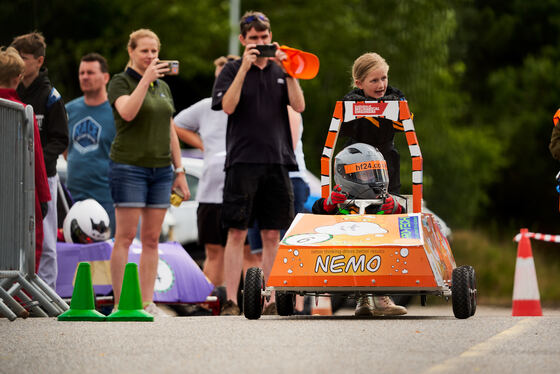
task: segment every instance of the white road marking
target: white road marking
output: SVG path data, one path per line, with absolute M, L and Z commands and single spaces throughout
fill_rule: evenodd
M 526 333 L 527 330 L 538 324 L 539 320 L 540 319 L 531 317 L 523 319 L 510 328 L 495 335 L 483 342 L 473 346 L 469 349 L 458 356 L 453 357 L 439 364 L 437 364 L 424 371 L 424 373 L 435 373 L 448 372 L 454 369 L 457 369 L 465 365 L 464 359 L 483 356 L 489 354 L 507 341 L 514 339 L 518 336 Z

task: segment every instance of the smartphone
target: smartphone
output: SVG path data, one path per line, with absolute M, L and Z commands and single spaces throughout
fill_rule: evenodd
M 265 44 L 263 45 L 256 45 L 256 49 L 261 53 L 258 57 L 275 57 L 277 48 L 275 44 Z
M 161 60 L 160 63 L 167 63 L 169 67 L 169 71 L 168 71 L 163 74 L 168 75 L 178 75 L 179 73 L 179 61 L 175 60 Z

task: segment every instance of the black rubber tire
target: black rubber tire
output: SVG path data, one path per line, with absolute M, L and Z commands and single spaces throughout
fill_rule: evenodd
M 452 273 L 452 284 L 451 288 L 452 292 L 452 303 L 454 316 L 459 319 L 465 319 L 470 317 L 472 312 L 472 298 L 470 284 L 471 286 L 471 279 L 469 270 L 467 266 L 461 266 L 454 269 Z
M 295 302 L 295 294 L 291 294 L 279 291 L 277 291 L 275 296 L 276 298 L 276 306 L 278 315 L 283 316 L 290 316 L 294 314 Z
M 243 313 L 247 319 L 259 319 L 262 313 L 264 301 L 261 291 L 264 290 L 265 286 L 263 272 L 261 268 L 253 267 L 248 269 L 244 280 L 243 299 Z
M 468 270 L 469 276 L 469 285 L 471 292 L 471 316 L 475 315 L 477 304 L 477 293 L 476 280 L 476 276 L 474 268 L 471 266 L 466 266 Z

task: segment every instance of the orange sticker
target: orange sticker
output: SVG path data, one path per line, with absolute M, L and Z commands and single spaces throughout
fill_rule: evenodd
M 369 170 L 374 170 L 387 169 L 387 166 L 386 161 L 380 161 L 373 161 L 365 162 L 350 164 L 344 166 L 345 171 L 347 174 L 352 173 Z

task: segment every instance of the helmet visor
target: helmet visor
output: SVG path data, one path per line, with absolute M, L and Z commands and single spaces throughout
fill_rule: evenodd
M 360 184 L 372 184 L 378 182 L 383 182 L 388 180 L 387 165 L 385 160 L 377 160 L 375 161 L 368 161 L 344 165 L 344 173 L 347 179 Z

